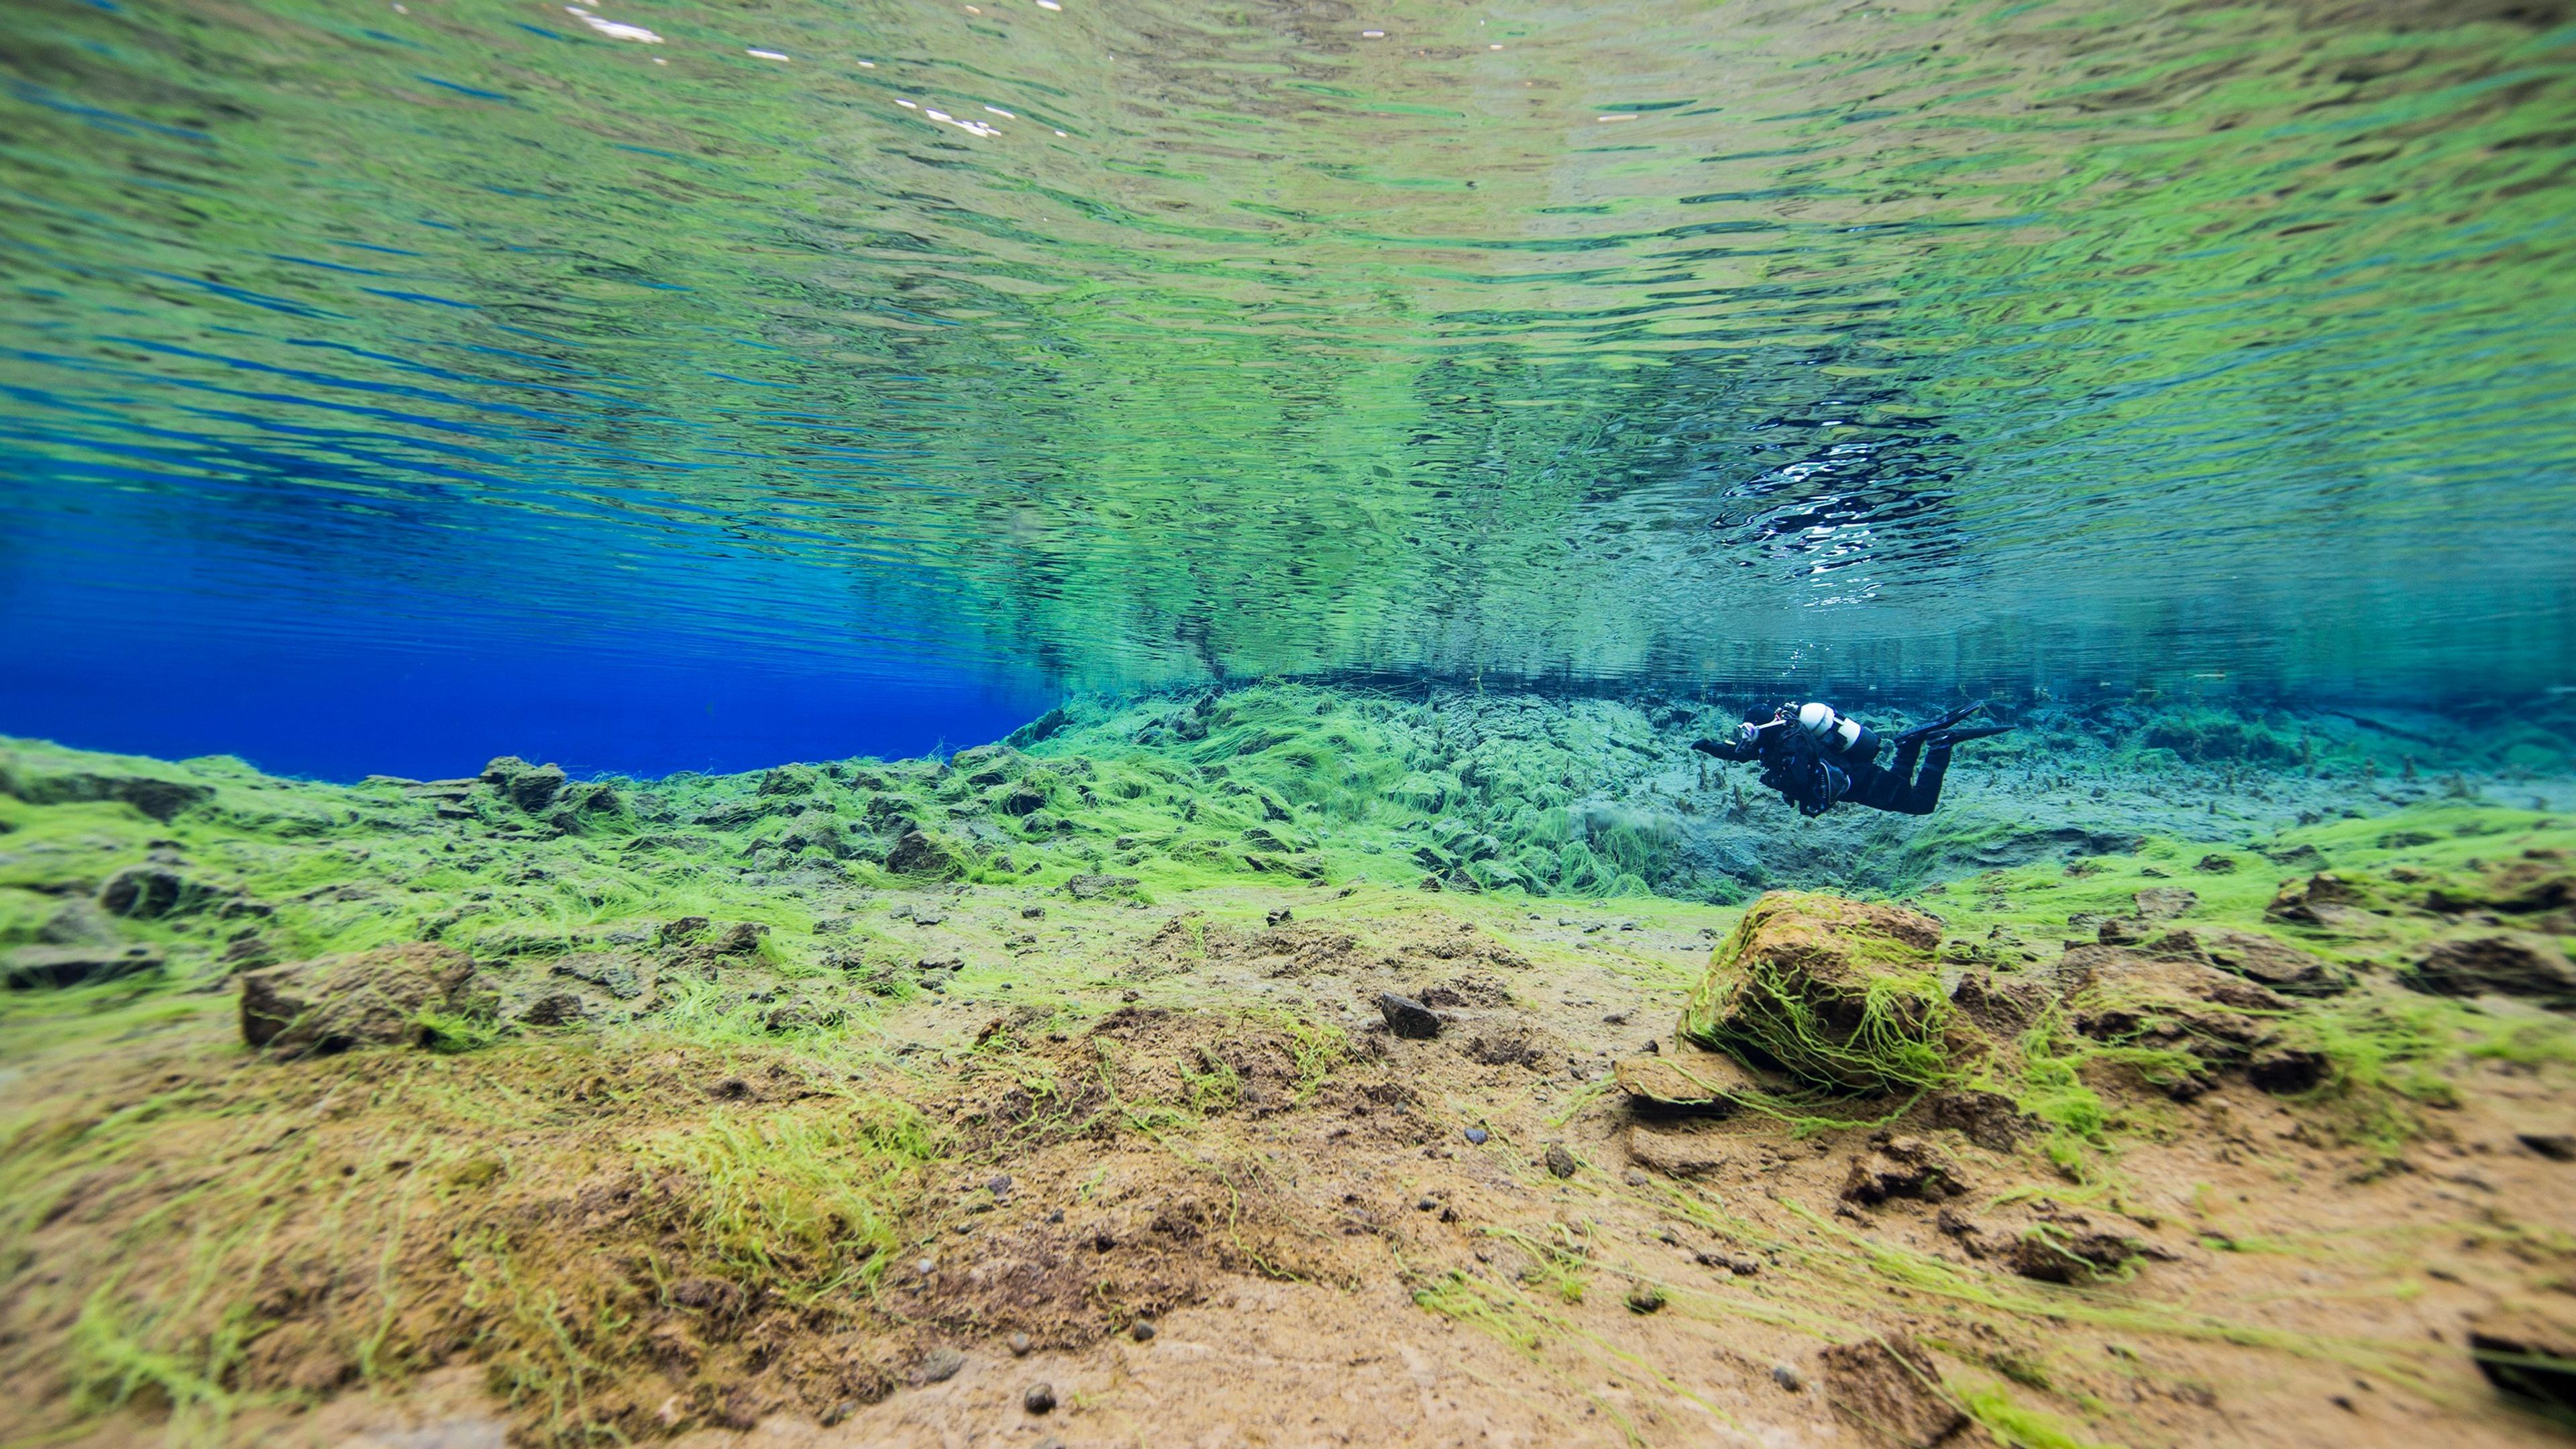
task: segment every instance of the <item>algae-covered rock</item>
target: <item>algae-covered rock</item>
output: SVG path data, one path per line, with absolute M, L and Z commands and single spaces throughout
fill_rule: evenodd
M 884 867 L 894 874 L 945 879 L 962 874 L 962 865 L 955 853 L 923 831 L 916 829 L 904 832 L 885 857 Z
M 0 791 L 34 805 L 113 801 L 126 803 L 150 818 L 167 824 L 183 810 L 214 799 L 214 789 L 204 784 L 139 774 L 107 773 L 91 770 L 51 771 L 15 755 L 0 758 Z
M 1773 892 L 1760 897 L 1712 958 L 1711 968 L 1683 1013 L 1682 1036 L 1701 1045 L 1732 1053 L 1752 1066 L 1781 1069 L 1807 1085 L 1840 1090 L 1918 1089 L 1948 1081 L 1985 1043 L 1942 995 L 1935 959 L 1941 927 L 1929 917 L 1909 910 L 1819 894 Z
M 2419 991 L 2447 996 L 2471 996 L 2489 993 L 2534 998 L 2555 1009 L 2576 1008 L 2576 971 L 2561 948 L 2549 938 L 2524 933 L 2498 932 L 2493 934 L 2436 942 L 2410 971 L 2400 975 L 2403 983 Z
M 0 972 L 8 989 L 19 990 L 80 985 L 138 975 L 160 969 L 163 955 L 149 946 L 88 943 L 24 946 L 8 953 Z
M 2353 979 L 2321 958 L 2263 934 L 2226 929 L 2176 929 L 2142 946 L 2145 954 L 2191 960 L 2232 973 L 2270 989 L 2293 995 L 2330 995 L 2349 989 Z
M 1844 1200 L 1874 1206 L 1896 1197 L 1931 1200 L 1962 1195 L 1971 1189 L 1955 1162 L 1924 1139 L 1881 1132 L 1874 1134 L 1869 1148 L 1851 1161 L 1840 1195 Z
M 417 1043 L 426 1037 L 421 1018 L 425 1011 L 470 1016 L 486 1005 L 471 995 L 475 964 L 464 952 L 445 945 L 415 943 L 331 957 L 249 973 L 242 977 L 241 1026 L 247 1044 L 288 1055 L 334 1052 L 365 1044 Z
M 2039 1125 L 2036 1119 L 2023 1112 L 2012 1098 L 1999 1093 L 1971 1088 L 1956 1088 L 1933 1093 L 1924 1102 L 1926 1119 L 1932 1127 L 1958 1131 L 1973 1143 L 1993 1151 L 2008 1152 Z
M 2264 913 L 2274 920 L 2331 929 L 2347 929 L 2368 925 L 2371 896 L 2359 883 L 2333 872 L 2321 872 L 2283 882 Z
M 816 790 L 820 782 L 819 774 L 811 767 L 799 764 L 790 764 L 771 768 L 763 774 L 757 787 L 756 794 L 768 797 L 798 797 L 810 795 Z
M 544 811 L 567 782 L 566 773 L 558 766 L 549 764 L 523 772 L 509 783 L 507 791 L 513 802 L 523 810 L 532 814 Z
M 1990 1246 L 1982 1256 L 1998 1256 L 2016 1274 L 2036 1281 L 2073 1285 L 2120 1278 L 2133 1271 L 2133 1264 L 2146 1255 L 2144 1242 L 2132 1235 L 2090 1228 L 2079 1215 L 2056 1222 L 2035 1224 L 2000 1245 Z
M 1823 1351 L 1823 1383 L 1825 1398 L 1836 1416 L 1879 1442 L 1908 1449 L 1929 1449 L 1957 1441 L 1971 1421 L 1942 1391 L 1938 1366 L 1908 1337 L 1898 1332 L 1876 1339 L 1831 1346 Z
M 1091 873 L 1082 873 L 1070 877 L 1065 884 L 1065 890 L 1075 898 L 1084 900 L 1133 891 L 1141 884 L 1139 877 Z
M 2571 871 L 2557 851 L 2541 850 L 2490 870 L 2472 886 L 2446 882 L 2435 885 L 2425 893 L 2427 907 L 2449 915 L 2482 909 L 2518 915 L 2564 910 L 2576 904 L 2576 871 Z
M 493 787 L 523 810 L 532 814 L 544 811 L 569 779 L 558 765 L 533 766 L 517 756 L 501 756 L 489 761 L 479 777 L 481 782 Z
M 2210 1089 L 2209 1070 L 2238 1067 L 2276 1040 L 2271 1023 L 2291 1010 L 2291 1001 L 2255 983 L 2192 960 L 2171 956 L 2150 956 L 2113 947 L 2081 946 L 2069 949 L 2048 972 L 2052 988 L 2061 993 L 2067 1019 L 2080 1036 L 2129 1051 L 2130 1065 L 2151 1085 L 2183 1101 Z
M 213 892 L 164 867 L 153 865 L 128 867 L 112 876 L 100 889 L 98 903 L 103 910 L 117 916 L 138 919 L 151 919 L 185 912 L 203 903 Z

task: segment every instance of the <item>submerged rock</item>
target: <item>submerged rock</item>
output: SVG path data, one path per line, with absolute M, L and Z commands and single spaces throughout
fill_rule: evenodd
M 1976 1145 L 1998 1152 L 2010 1152 L 2038 1123 L 2022 1112 L 2011 1098 L 1989 1091 L 1962 1088 L 1932 1093 L 1925 1101 L 1926 1115 L 1932 1127 L 1958 1131 Z
M 2247 1080 L 2258 1089 L 2278 1095 L 2291 1095 L 2314 1089 L 2329 1076 L 2331 1064 L 2325 1053 L 2311 1049 L 2276 1046 L 2257 1051 L 2246 1062 Z
M 1915 911 L 1818 894 L 1773 892 L 1760 897 L 1713 956 L 1711 967 L 1683 1013 L 1682 1036 L 1757 1066 L 1780 1068 L 1807 1085 L 1840 1090 L 1919 1088 L 1943 1081 L 1985 1044 L 1942 995 L 1935 956 L 1940 940 L 1939 923 Z
M 2538 1302 L 2505 1302 L 2470 1317 L 2467 1345 L 2481 1373 L 2501 1392 L 2526 1404 L 2559 1414 L 2576 1414 L 2576 1314 L 2563 1307 L 2544 1309 Z
M 470 995 L 475 969 L 472 958 L 450 946 L 418 943 L 330 957 L 248 973 L 242 977 L 241 1026 L 246 1043 L 287 1056 L 334 1052 L 361 1045 L 414 1043 L 423 1039 L 422 1012 L 481 1014 L 489 1004 Z
M 2147 954 L 2191 960 L 2238 975 L 2267 988 L 2295 995 L 2332 995 L 2351 988 L 2352 977 L 2321 958 L 2263 934 L 2226 929 L 2174 930 L 2142 946 Z
M 183 912 L 203 903 L 213 892 L 160 865 L 142 865 L 119 870 L 99 889 L 98 906 L 113 915 L 136 919 L 153 919 Z
M 567 783 L 566 773 L 558 766 L 549 764 L 526 771 L 509 782 L 507 791 L 513 802 L 523 810 L 533 814 L 543 811 Z
M 894 874 L 937 878 L 953 878 L 962 872 L 962 866 L 954 852 L 918 829 L 905 832 L 888 852 L 884 861 L 885 868 Z
M 811 767 L 799 764 L 776 766 L 763 774 L 755 792 L 763 797 L 790 797 L 811 795 L 820 786 L 820 777 Z
M 569 780 L 567 774 L 557 765 L 534 766 L 517 756 L 501 756 L 489 761 L 479 776 L 481 783 L 491 786 L 521 809 L 532 814 L 543 812 Z
M 157 970 L 164 964 L 162 954 L 148 945 L 119 946 L 111 942 L 28 946 L 9 952 L 1 969 L 8 990 L 66 987 L 123 978 Z
M 40 805 L 85 802 L 122 802 L 157 821 L 168 823 L 185 809 L 213 800 L 214 790 L 207 785 L 136 774 L 107 774 L 90 771 L 74 771 L 56 774 L 26 769 L 14 762 L 0 762 L 0 790 L 28 803 Z
M 2555 941 L 2534 934 L 2500 933 L 2436 942 L 2400 981 L 2429 995 L 2468 996 L 2490 993 L 2534 998 L 2555 1009 L 2576 1008 L 2576 971 Z
M 2283 882 L 2264 912 L 2273 920 L 2331 929 L 2343 929 L 2369 924 L 2366 893 L 2344 877 L 2328 872 L 2321 872 Z
M 1954 1161 L 1923 1139 L 1875 1133 L 1869 1150 L 1853 1158 L 1839 1195 L 1845 1200 L 1874 1206 L 1896 1196 L 1932 1200 L 1963 1195 L 1970 1188 Z
M 1377 1006 L 1389 1030 L 1398 1037 L 1409 1039 L 1432 1039 L 1440 1033 L 1443 1023 L 1435 1013 L 1418 1001 L 1391 993 L 1381 993 L 1377 1000 Z
M 2239 1066 L 2275 1039 L 2270 1020 L 2291 1010 L 2289 1000 L 2249 981 L 2193 961 L 2100 946 L 2069 948 L 2048 974 L 2077 1033 L 2096 1041 L 2142 1053 L 2132 1065 L 2149 1084 L 2180 1100 L 2189 1100 L 2213 1086 L 2207 1071 Z
M 565 991 L 543 995 L 528 1005 L 519 1016 L 521 1023 L 537 1026 L 554 1026 L 578 1023 L 588 1017 L 587 1007 L 580 996 Z
M 2450 915 L 2475 910 L 2491 910 L 2514 916 L 2564 910 L 2576 904 L 2576 876 L 2554 852 L 2534 852 L 2534 856 L 2493 869 L 2472 886 L 2441 884 L 2427 891 L 2426 904 L 2431 909 Z
M 2038 1224 L 2009 1240 L 1999 1255 L 2017 1275 L 2037 1281 L 2072 1285 L 2126 1276 L 2133 1264 L 2145 1255 L 2143 1243 L 2131 1236 L 2084 1227 L 2080 1218 L 2066 1224 Z
M 1967 1415 L 1942 1393 L 1939 1369 L 1932 1359 L 1906 1335 L 1894 1332 L 1881 1338 L 1831 1346 L 1823 1350 L 1823 1392 L 1835 1416 L 1878 1441 L 1905 1449 L 1934 1449 L 1951 1441 L 1970 1425 Z

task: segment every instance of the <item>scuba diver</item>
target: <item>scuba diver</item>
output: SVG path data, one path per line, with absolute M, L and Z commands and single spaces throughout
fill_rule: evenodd
M 1757 708 L 1748 710 L 1732 739 L 1700 739 L 1691 748 L 1722 760 L 1760 763 L 1762 783 L 1778 791 L 1806 817 L 1820 816 L 1839 801 L 1909 815 L 1929 815 L 1935 808 L 1954 745 L 2006 732 L 2011 726 L 1956 727 L 1986 707 L 1982 700 L 1897 734 L 1891 764 L 1876 763 L 1882 740 L 1874 731 L 1820 702 L 1785 704 L 1766 716 Z

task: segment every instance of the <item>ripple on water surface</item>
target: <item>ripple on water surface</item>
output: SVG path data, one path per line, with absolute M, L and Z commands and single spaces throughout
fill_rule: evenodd
M 2559 683 L 2571 656 L 2576 270 L 2567 265 L 2576 47 L 2548 5 L 1483 4 L 783 4 L 26 0 L 0 16 L 10 495 L 5 574 L 23 608 L 158 617 L 170 602 L 288 634 L 403 629 L 506 643 L 536 630 L 626 648 L 1132 683 L 1189 671 L 1358 667 L 1717 679 L 1821 668 L 2004 678 L 2186 669 L 2444 687 Z

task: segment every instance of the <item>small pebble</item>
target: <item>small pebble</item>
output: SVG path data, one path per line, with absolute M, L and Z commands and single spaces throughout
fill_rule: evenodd
M 1033 1349 L 1033 1341 L 1026 1332 L 1016 1332 L 1009 1336 L 1008 1344 L 1010 1352 L 1015 1356 L 1025 1356 Z
M 1028 1413 L 1040 1415 L 1050 1412 L 1057 1404 L 1055 1393 L 1050 1384 L 1040 1383 L 1028 1389 L 1024 1396 L 1024 1407 Z
M 1436 1201 L 1429 1197 L 1419 1199 L 1416 1205 L 1418 1211 L 1430 1212 L 1437 1207 Z
M 1482 1145 L 1489 1140 L 1489 1133 L 1481 1127 L 1472 1127 L 1465 1130 L 1465 1138 L 1472 1145 Z
M 1634 1187 L 1642 1187 L 1648 1185 L 1650 1179 L 1642 1170 L 1632 1167 L 1623 1172 L 1623 1181 L 1628 1185 Z
M 926 1257 L 917 1261 L 914 1266 L 917 1274 L 923 1277 L 927 1277 L 933 1274 L 936 1268 L 935 1259 Z
M 931 1350 L 922 1361 L 921 1374 L 924 1383 L 939 1383 L 955 1376 L 964 1366 L 965 1358 L 962 1352 L 951 1347 L 943 1347 Z
M 1799 1392 L 1803 1386 L 1802 1376 L 1796 1368 L 1785 1363 L 1775 1365 L 1771 1370 L 1771 1377 L 1783 1389 L 1792 1393 Z
M 1561 1144 L 1550 1144 L 1546 1150 L 1544 1160 L 1548 1173 L 1560 1179 L 1570 1178 L 1577 1169 L 1577 1163 L 1569 1151 Z
M 1064 1214 L 1061 1208 L 1050 1210 L 1045 1221 L 1051 1224 L 1061 1224 L 1064 1220 Z
M 1153 1319 L 1140 1317 L 1134 1323 L 1131 1328 L 1131 1336 L 1137 1343 L 1150 1342 L 1156 1335 L 1157 1329 Z
M 1626 1297 L 1626 1305 L 1632 1313 L 1650 1314 L 1661 1309 L 1666 1301 L 1663 1293 L 1657 1286 L 1647 1283 L 1641 1283 L 1631 1288 Z
M 986 1185 L 988 1191 L 997 1197 L 1009 1195 L 1014 1186 L 1013 1179 L 1006 1174 L 997 1175 L 988 1181 Z

